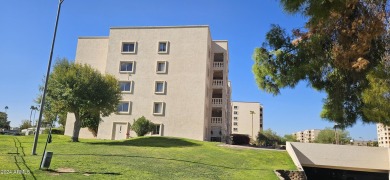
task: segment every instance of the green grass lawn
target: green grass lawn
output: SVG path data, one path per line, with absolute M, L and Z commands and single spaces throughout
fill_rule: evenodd
M 40 135 L 37 151 L 39 155 L 31 156 L 33 136 L 14 136 L 0 135 L 0 179 L 114 179 L 268 179 L 278 179 L 272 170 L 279 169 L 285 169 L 292 170 L 296 168 L 286 151 L 276 151 L 230 148 L 218 146 L 219 143 L 197 141 L 185 139 L 161 137 L 151 137 L 135 138 L 123 141 L 101 140 L 90 140 L 82 139 L 77 143 L 71 143 L 69 137 L 60 135 L 54 135 L 52 144 L 48 144 L 47 150 L 54 152 L 49 171 L 38 170 L 42 155 L 47 135 Z M 68 173 L 58 172 L 58 168 L 71 168 L 76 172 Z M 26 174 L 19 173 L 15 170 L 31 171 Z

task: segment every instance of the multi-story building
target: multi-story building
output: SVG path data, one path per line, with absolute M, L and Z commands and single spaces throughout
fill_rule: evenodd
M 250 136 L 251 138 L 255 139 L 257 136 L 258 132 L 263 130 L 263 107 L 260 103 L 256 102 L 238 102 L 234 101 L 236 102 L 232 102 L 232 133 L 235 134 L 246 134 Z
M 390 127 L 382 124 L 381 123 L 377 123 L 377 130 L 378 146 L 381 147 L 390 147 Z
M 179 137 L 209 141 L 227 141 L 230 134 L 230 95 L 231 91 L 228 79 L 228 69 L 229 59 L 228 42 L 224 40 L 212 40 L 209 26 L 166 26 L 162 27 L 116 27 L 110 28 L 110 34 L 106 37 L 79 37 L 75 62 L 88 64 L 105 74 L 112 74 L 119 80 L 122 97 L 117 112 L 107 117 L 102 117 L 103 121 L 99 125 L 97 139 L 124 139 L 136 136 L 130 127 L 134 120 L 142 116 L 152 121 L 156 126 L 151 135 Z M 66 135 L 72 135 L 74 120 L 74 115 L 68 115 L 65 132 Z M 84 127 L 80 132 L 80 138 L 93 138 L 91 133 Z
M 296 140 L 303 143 L 310 143 L 314 142 L 314 141 L 317 137 L 319 133 L 322 130 L 317 129 L 313 129 L 309 130 L 299 131 L 295 133 L 292 134 L 296 136 Z

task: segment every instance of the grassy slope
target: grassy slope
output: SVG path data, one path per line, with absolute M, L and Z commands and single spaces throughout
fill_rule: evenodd
M 41 135 L 37 151 L 39 156 L 32 156 L 31 152 L 33 136 L 8 136 L 0 135 L 0 170 L 31 170 L 31 174 L 0 174 L 0 179 L 94 179 L 216 179 L 277 179 L 273 172 L 274 169 L 296 169 L 291 160 L 286 152 L 261 150 L 241 149 L 233 149 L 217 146 L 218 143 L 205 142 L 183 139 L 160 137 L 149 137 L 139 138 L 123 141 L 99 140 L 86 140 L 82 139 L 80 143 L 73 143 L 69 142 L 70 137 L 64 136 L 54 135 L 53 139 L 53 143 L 49 144 L 47 150 L 55 152 L 52 159 L 50 169 L 54 170 L 60 168 L 72 168 L 76 170 L 76 173 L 59 173 L 37 170 L 41 159 L 41 155 L 43 151 L 46 135 Z M 89 176 L 84 175 L 89 172 Z

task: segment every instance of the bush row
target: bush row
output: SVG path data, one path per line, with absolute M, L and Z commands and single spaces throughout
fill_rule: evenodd
M 52 128 L 51 134 L 52 133 L 53 134 L 57 134 L 64 135 L 64 129 L 62 128 Z M 44 134 L 48 134 L 49 133 L 49 129 L 45 129 L 43 132 Z

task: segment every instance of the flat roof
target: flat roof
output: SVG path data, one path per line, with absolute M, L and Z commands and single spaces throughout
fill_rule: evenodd
M 294 162 L 297 166 L 325 168 L 334 169 L 350 170 L 370 172 L 387 172 L 390 170 L 389 163 L 389 148 L 377 147 L 356 146 L 348 145 L 342 145 L 326 144 L 310 143 L 288 142 L 287 145 L 287 150 L 289 154 L 292 158 Z M 297 159 L 300 162 L 296 162 Z
M 230 101 L 233 103 L 255 103 L 262 104 L 260 102 L 256 102 L 246 101 Z
M 122 26 L 114 27 L 110 27 L 110 29 L 152 29 L 169 28 L 205 28 L 203 27 L 209 28 L 209 26 L 207 25 L 180 25 L 176 26 Z

